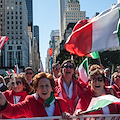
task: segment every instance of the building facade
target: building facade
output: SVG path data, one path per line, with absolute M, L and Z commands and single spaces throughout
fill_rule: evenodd
M 67 4 L 67 0 L 59 0 L 59 17 L 60 31 L 60 36 L 59 34 L 60 38 L 60 42 L 61 42 L 63 38 L 62 37 L 64 33 L 63 30 L 63 15 L 66 10 Z
M 52 56 L 49 55 L 49 52 L 47 52 L 47 57 L 46 62 L 47 60 L 46 64 L 46 68 L 47 72 L 51 72 L 52 68 L 52 65 L 55 61 L 56 63 L 56 57 L 59 53 L 60 46 L 59 45 L 59 30 L 52 30 L 50 36 L 51 40 L 49 42 L 49 48 L 52 48 L 53 49 Z M 49 49 L 48 48 L 48 50 L 49 50 Z
M 0 9 L 0 20 L 1 18 L 0 27 L 1 28 L 0 30 L 1 36 L 6 36 L 9 38 L 2 49 L 1 55 L 0 58 L 0 73 L 3 74 L 5 70 L 5 69 L 9 69 L 8 70 L 13 68 L 15 64 L 14 60 L 17 59 L 18 59 L 18 65 L 21 71 L 24 66 L 29 66 L 29 41 L 28 26 L 27 13 L 27 9 L 25 0 L 0 0 L 0 3 L 2 7 Z
M 31 0 L 25 0 L 26 2 L 27 7 L 28 21 L 28 26 L 31 26 L 31 31 L 33 31 L 33 1 Z
M 38 43 L 38 53 L 39 51 L 39 26 L 36 25 L 32 28 L 34 28 L 34 36 L 36 39 L 37 45 Z
M 84 11 L 80 11 L 80 5 L 78 0 L 68 0 L 67 4 L 67 8 L 65 12 L 64 10 L 64 14 L 63 17 L 64 15 L 63 20 L 63 31 L 65 32 L 66 29 L 68 24 L 71 23 L 75 23 L 79 21 L 79 20 L 86 19 L 86 12 Z

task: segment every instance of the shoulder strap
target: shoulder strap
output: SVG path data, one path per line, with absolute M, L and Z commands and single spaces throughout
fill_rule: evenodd
M 62 112 L 59 101 L 58 100 L 57 98 L 56 100 L 59 107 L 59 109 L 62 115 Z

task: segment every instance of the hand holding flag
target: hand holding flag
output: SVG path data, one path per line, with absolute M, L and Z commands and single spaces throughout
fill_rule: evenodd
M 116 97 L 112 95 L 104 95 L 97 97 L 94 103 L 96 104 L 94 105 L 93 106 L 93 107 L 85 111 L 81 112 L 81 114 L 88 113 L 99 110 L 103 108 L 112 103 L 115 104 L 120 104 L 120 99 L 119 99 Z

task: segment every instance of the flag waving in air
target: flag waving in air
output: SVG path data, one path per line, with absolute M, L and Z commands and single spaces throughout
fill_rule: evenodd
M 114 7 L 116 8 L 107 11 L 102 14 L 99 15 L 91 19 L 87 20 L 82 20 L 78 22 L 73 30 L 72 34 L 69 36 L 65 44 L 65 49 L 71 53 L 72 53 L 79 56 L 84 56 L 90 53 L 95 51 L 104 50 L 109 48 L 118 47 L 120 43 L 119 39 L 120 35 L 119 22 L 120 18 L 119 20 L 119 7 Z
M 0 51 L 5 43 L 6 41 L 7 43 L 8 37 L 4 36 L 0 36 Z
M 79 79 L 85 84 L 89 83 L 88 82 L 89 69 L 88 68 L 88 58 L 85 58 L 85 59 L 81 64 L 79 67 Z
M 98 51 L 94 51 L 96 52 L 93 52 L 87 55 L 88 56 L 92 58 L 93 59 L 98 59 L 99 57 Z
M 5 75 L 7 76 L 11 75 L 10 71 L 5 71 Z

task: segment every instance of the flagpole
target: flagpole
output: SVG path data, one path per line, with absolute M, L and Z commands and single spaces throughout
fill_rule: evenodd
M 99 52 L 98 50 L 99 61 L 101 69 L 103 69 L 103 65 L 102 65 L 99 53 Z

